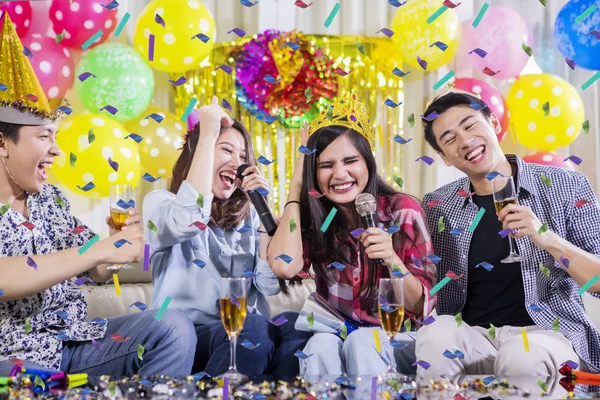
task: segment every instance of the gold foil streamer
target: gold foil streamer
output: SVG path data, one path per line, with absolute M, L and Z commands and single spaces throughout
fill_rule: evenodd
M 334 69 L 338 67 L 350 72 L 346 77 L 338 76 L 338 97 L 348 97 L 352 93 L 356 93 L 358 101 L 364 104 L 371 119 L 379 127 L 375 146 L 373 150 L 377 161 L 379 174 L 391 185 L 397 187 L 393 180 L 393 174 L 402 177 L 402 145 L 392 140 L 397 134 L 403 136 L 403 106 L 392 108 L 385 105 L 385 101 L 388 97 L 396 103 L 404 101 L 402 79 L 392 74 L 394 67 L 402 69 L 402 62 L 391 40 L 383 38 L 344 36 L 326 36 L 304 35 L 305 39 L 310 40 L 312 46 L 319 46 L 331 57 L 335 60 Z M 278 122 L 268 125 L 263 121 L 259 121 L 237 102 L 235 88 L 235 70 L 230 74 L 214 69 L 220 65 L 225 64 L 235 68 L 235 60 L 228 55 L 232 49 L 249 41 L 251 37 L 215 45 L 211 58 L 205 61 L 200 69 L 189 71 L 185 75 L 189 82 L 181 86 L 174 87 L 175 97 L 176 113 L 181 116 L 193 96 L 198 99 L 198 107 L 209 103 L 213 95 L 226 100 L 231 104 L 233 117 L 243 122 L 253 138 L 256 156 L 262 155 L 275 162 L 268 166 L 259 164 L 261 171 L 271 182 L 271 193 L 270 200 L 275 211 L 280 214 L 285 202 L 299 143 L 299 129 L 284 129 Z M 276 60 L 279 66 L 292 62 L 293 59 Z M 363 45 L 366 51 L 364 55 L 358 50 L 357 41 Z M 176 80 L 181 74 L 171 76 Z M 285 156 L 278 156 L 278 151 Z M 278 57 L 283 53 L 277 51 Z

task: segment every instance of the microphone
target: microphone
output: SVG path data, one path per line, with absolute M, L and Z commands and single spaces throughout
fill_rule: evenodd
M 277 226 L 275 222 L 265 196 L 264 196 L 257 191 L 249 191 L 248 193 L 249 197 L 257 212 L 262 223 L 265 228 L 268 235 L 272 237 L 275 233 Z M 246 177 L 241 174 L 250 166 L 247 164 L 243 164 L 238 167 L 236 176 L 242 181 Z
M 375 198 L 371 194 L 367 193 L 362 193 L 357 196 L 355 200 L 355 205 L 357 213 L 361 216 L 363 223 L 364 230 L 372 227 L 377 227 L 376 214 L 377 204 Z M 375 259 L 372 261 L 376 264 L 384 263 L 382 259 Z

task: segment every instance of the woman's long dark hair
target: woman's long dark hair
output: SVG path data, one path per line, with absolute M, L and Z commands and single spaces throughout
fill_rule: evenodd
M 250 215 L 250 210 L 249 201 L 245 194 L 238 188 L 233 193 L 229 199 L 221 200 L 215 197 L 212 203 L 211 216 L 212 221 L 224 230 L 229 230 L 235 227 Z M 169 191 L 176 194 L 189 172 L 195 150 L 199 140 L 200 134 L 199 125 L 196 125 L 192 131 L 187 136 L 187 143 L 183 146 L 181 154 L 173 167 L 173 175 Z M 242 124 L 235 119 L 232 128 L 239 132 L 244 138 L 247 157 L 246 163 L 252 166 L 256 166 L 256 161 L 250 136 L 248 132 Z M 221 132 L 228 128 L 223 128 Z
M 343 135 L 347 136 L 364 159 L 367 167 L 369 177 L 363 193 L 369 193 L 376 199 L 381 196 L 390 196 L 400 194 L 384 181 L 377 173 L 377 166 L 369 142 L 360 134 L 354 130 L 340 125 L 331 125 L 317 130 L 310 136 L 307 147 L 311 149 L 316 148 L 316 152 L 309 156 L 305 156 L 303 171 L 303 182 L 301 194 L 301 222 L 303 229 L 303 240 L 307 242 L 315 273 L 320 273 L 327 277 L 325 263 L 336 261 L 347 264 L 352 262 L 348 259 L 349 251 L 339 244 L 346 242 L 349 232 L 346 223 L 340 218 L 334 218 L 325 233 L 319 229 L 335 204 L 324 196 L 317 198 L 308 194 L 311 189 L 319 190 L 317 179 L 317 160 L 320 154 L 335 140 Z M 366 297 L 371 297 L 377 290 L 378 284 L 375 280 L 375 272 L 377 268 L 384 268 L 386 273 L 388 268 L 380 264 L 378 265 L 369 260 L 368 277 L 366 281 L 362 282 L 361 293 L 365 293 Z M 400 234 L 404 238 L 411 240 L 404 231 L 400 231 L 394 234 Z

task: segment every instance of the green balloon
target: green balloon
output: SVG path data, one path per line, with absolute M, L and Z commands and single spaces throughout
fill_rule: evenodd
M 101 114 L 121 122 L 130 120 L 139 116 L 149 105 L 154 94 L 154 88 L 155 84 L 152 70 L 145 61 L 132 47 L 119 43 L 108 43 L 96 47 L 83 57 L 76 70 L 76 76 L 83 78 L 88 75 L 86 80 L 77 79 L 75 87 L 78 95 L 86 109 L 91 112 Z

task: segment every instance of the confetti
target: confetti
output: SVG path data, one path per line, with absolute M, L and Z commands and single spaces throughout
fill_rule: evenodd
M 143 179 L 148 182 L 153 183 L 161 179 L 159 178 L 161 177 L 156 178 L 149 174 L 150 173 L 145 173 L 142 178 Z
M 101 38 L 104 33 L 102 30 L 99 30 L 92 36 L 81 46 L 82 50 L 86 50 L 88 48 L 97 40 Z
M 478 55 L 479 57 L 484 58 L 486 57 L 488 53 L 484 50 L 479 48 L 476 48 L 472 50 L 467 54 L 471 54 L 474 53 Z
M 96 317 L 89 321 L 89 323 L 102 326 L 106 325 L 108 321 L 107 319 L 99 318 L 100 317 Z
M 27 259 L 27 265 L 31 267 L 32 267 L 36 272 L 38 267 L 36 263 L 32 258 L 28 256 Z
M 45 390 L 46 386 L 44 381 L 39 375 L 35 375 L 34 384 L 34 386 L 38 386 L 42 387 L 43 390 Z
M 416 365 L 420 366 L 425 369 L 429 369 L 431 365 L 427 362 L 423 360 L 419 360 L 412 364 L 412 366 L 416 366 Z
M 427 165 L 431 165 L 434 161 L 434 159 L 428 156 L 422 156 L 418 158 L 414 161 L 417 161 L 421 160 L 427 164 Z
M 191 261 L 187 264 L 193 264 L 202 269 L 203 268 L 206 266 L 206 263 L 203 261 L 199 259 L 195 259 Z
M 255 273 L 252 271 L 244 271 L 242 274 L 242 276 L 252 279 L 260 275 L 261 273 L 262 272 Z
M 77 188 L 85 192 L 87 192 L 95 188 L 95 184 L 92 182 L 88 182 L 87 184 L 82 187 L 78 185 Z
M 30 49 L 25 46 L 23 46 L 23 54 L 29 58 L 31 62 L 33 59 L 33 55 L 30 50 Z
M 576 164 L 576 165 L 580 165 L 583 161 L 582 159 L 576 156 L 572 155 L 564 159 L 563 162 L 570 161 Z
M 290 232 L 294 232 L 297 228 L 297 225 L 294 218 L 292 217 L 290 220 Z
M 428 317 L 422 321 L 418 319 L 416 321 L 421 324 L 426 326 L 431 324 L 435 322 L 436 321 L 434 317 L 432 316 L 430 316 Z
M 447 6 L 448 8 L 452 8 L 452 9 L 457 7 L 463 3 L 454 4 L 452 1 L 448 0 L 445 0 L 443 3 L 443 5 Z
M 165 28 L 165 22 L 163 18 L 157 13 L 156 15 L 155 13 L 155 17 L 154 19 L 156 23 L 162 26 L 162 28 Z
M 439 256 L 432 254 L 423 257 L 424 262 L 426 260 L 428 260 L 432 262 L 437 264 L 438 263 L 442 260 L 441 259 Z
M 364 55 L 366 54 L 366 50 L 365 46 L 357 41 L 355 41 L 355 45 L 359 52 Z
M 8 86 L 4 84 L 0 83 L 0 91 L 4 92 L 5 91 L 8 89 Z
M 260 346 L 261 343 L 254 344 L 248 340 L 246 338 L 240 345 L 250 350 L 253 350 Z
M 264 78 L 263 76 L 263 80 L 271 84 L 275 84 L 279 82 L 282 78 L 275 79 L 277 78 L 275 78 L 269 74 L 266 74 Z
M 375 32 L 375 34 L 380 33 L 382 33 L 389 38 L 390 38 L 394 35 L 394 31 L 391 30 L 387 28 L 383 28 Z
M 269 160 L 263 156 L 261 155 L 258 159 L 257 161 L 262 164 L 266 166 L 267 166 L 274 162 L 276 160 Z
M 536 304 L 532 304 L 528 306 L 528 310 L 529 309 L 535 312 L 540 312 L 548 310 L 546 309 L 548 308 L 544 306 L 540 306 Z
M 119 4 L 116 0 L 112 0 L 111 2 L 105 5 L 103 4 L 101 4 L 102 7 L 108 10 L 111 10 L 116 8 L 120 5 Z
M 547 277 L 548 278 L 550 277 L 551 273 L 550 269 L 544 266 L 543 263 L 540 263 L 539 266 L 539 268 L 543 275 Z
M 500 381 L 501 380 L 493 376 L 489 376 L 483 379 L 482 378 L 482 382 L 487 386 L 488 386 L 492 383 L 498 381 Z
M 340 338 L 343 340 L 345 340 L 346 339 L 348 334 L 347 328 L 348 327 L 344 324 L 341 329 L 339 333 Z
M 153 61 L 154 59 L 154 52 L 155 38 L 154 34 L 150 34 L 148 40 L 148 61 Z
M 459 227 L 452 229 L 450 232 L 451 235 L 459 235 L 464 232 L 464 229 L 460 227 Z
M 589 120 L 586 120 L 582 125 L 582 129 L 584 130 L 584 134 L 586 134 L 586 136 L 589 132 L 590 127 L 589 126 Z
M 145 244 L 144 247 L 144 254 L 143 269 L 144 271 L 148 271 L 149 270 L 150 256 L 150 248 L 149 244 Z
M 401 188 L 403 187 L 404 182 L 402 178 L 394 174 L 393 177 L 394 182 Z
M 324 233 L 328 228 L 330 224 L 335 216 L 337 212 L 337 208 L 333 207 L 330 212 L 320 229 L 320 231 Z
M 312 2 L 308 4 L 301 0 L 298 0 L 293 4 L 300 8 L 305 9 L 309 7 L 313 4 Z
M 123 139 L 129 139 L 129 138 L 133 140 L 137 143 L 140 143 L 143 139 L 143 137 L 137 134 L 133 133 L 132 133 L 128 135 Z
M 397 340 L 393 339 L 388 343 L 394 348 L 400 350 L 404 348 L 408 347 L 409 344 L 396 341 Z
M 541 179 L 544 184 L 549 188 L 551 187 L 552 183 L 552 179 L 548 177 L 544 176 L 546 175 L 542 173 L 541 175 Z
M 496 72 L 487 67 L 486 66 L 482 72 L 487 75 L 491 77 L 492 77 L 498 74 L 501 70 L 496 71 Z
M 81 256 L 84 253 L 100 239 L 100 236 L 96 234 L 93 238 L 92 238 L 84 245 L 78 250 L 78 252 Z
M 256 3 L 252 3 L 252 1 L 248 0 L 240 0 L 240 4 L 247 7 L 251 7 L 257 4 L 258 4 L 258 0 Z
M 366 230 L 362 228 L 358 228 L 350 232 L 351 235 L 356 238 L 360 237 L 363 233 L 367 233 L 368 234 Z
M 379 329 L 374 329 L 373 332 L 375 347 L 377 353 L 381 353 L 381 343 L 379 335 Z
M 111 339 L 117 341 L 118 343 L 122 343 L 130 339 L 130 337 L 128 336 L 125 338 L 118 334 L 115 334 L 111 336 Z
M 340 9 L 340 2 L 336 3 L 334 7 L 327 18 L 324 24 L 325 28 L 329 28 Z
M 276 326 L 280 326 L 288 322 L 287 318 L 285 316 L 281 316 L 275 320 L 271 319 L 269 322 Z
M 478 264 L 473 268 L 483 267 L 481 268 L 483 268 L 488 271 L 491 271 L 494 267 L 494 266 L 486 262 L 482 262 Z
M 443 356 L 450 359 L 454 359 L 459 358 L 464 359 L 464 352 L 463 354 L 460 350 L 456 350 L 455 352 L 448 351 L 450 350 L 445 350 L 443 354 Z
M 308 194 L 313 197 L 318 198 L 320 198 L 324 196 L 324 195 L 317 191 L 318 190 L 312 189 L 311 189 Z
M 539 1 L 545 8 L 547 5 L 547 1 L 549 0 L 539 0 Z
M 552 323 L 552 325 L 554 332 L 559 332 L 560 328 L 560 322 L 558 318 L 555 318 Z
M 410 272 L 403 273 L 402 270 L 397 267 L 396 267 L 392 269 L 391 275 L 395 277 L 400 278 L 406 277 L 409 273 Z
M 399 0 L 388 0 L 388 4 L 389 4 L 395 7 L 399 7 L 407 3 L 406 2 L 406 1 L 402 3 L 399 2 Z
M 451 281 L 451 278 L 446 276 L 431 289 L 429 293 L 432 296 L 440 290 L 447 284 Z
M 148 229 L 156 234 L 158 233 L 158 230 L 155 224 L 150 220 L 148 220 L 147 225 L 147 227 Z
M 515 234 L 517 231 L 515 230 L 509 229 L 505 229 L 497 233 L 503 238 L 507 238 L 506 237 L 511 234 Z
M 548 223 L 544 223 L 539 229 L 537 232 L 539 236 L 540 235 L 545 232 L 548 231 L 549 227 Z
M 194 221 L 196 222 L 191 223 L 188 227 L 194 226 L 200 230 L 202 230 L 206 229 L 207 225 L 199 221 Z
M 293 258 L 286 254 L 282 254 L 274 258 L 274 260 L 280 259 L 286 263 L 287 264 L 289 264 L 293 259 Z
M 145 349 L 143 345 L 139 344 L 138 343 L 137 352 L 138 359 L 143 361 L 143 355 L 145 351 Z
M 538 378 L 538 384 L 541 389 L 545 392 L 547 393 L 548 391 L 548 384 L 545 382 L 540 379 L 542 378 Z M 527 349 L 526 351 L 528 351 Z
M 585 91 L 585 90 L 593 84 L 596 80 L 600 79 L 600 71 L 598 71 L 591 77 L 581 86 L 581 90 Z
M 142 311 L 145 311 L 147 308 L 146 304 L 145 304 L 141 302 L 137 301 L 129 305 L 129 308 L 134 307 L 135 307 Z
M 113 276 L 113 280 L 115 291 L 116 296 L 119 297 L 121 296 L 121 292 L 119 279 L 118 274 L 114 273 Z
M 492 324 L 490 324 L 490 327 L 488 331 L 488 336 L 490 339 L 491 340 L 495 340 L 496 334 L 495 326 Z
M 468 198 L 475 194 L 475 192 L 472 192 L 470 193 L 461 188 L 457 191 L 457 195 L 464 198 Z
M 176 81 L 170 80 L 167 81 L 177 87 L 180 86 L 188 81 L 184 76 L 179 77 Z
M 156 122 L 160 124 L 164 119 L 165 118 L 161 115 L 156 113 L 152 113 L 148 115 L 143 119 L 147 119 L 150 118 L 154 120 Z
M 473 21 L 472 26 L 476 28 L 478 27 L 488 8 L 489 8 L 489 4 L 488 3 L 484 3 L 476 17 Z
M 115 30 L 114 35 L 116 37 L 118 37 L 124 28 L 131 16 L 132 15 L 128 12 L 126 12 L 123 16 L 121 20 Z
M 442 5 L 441 7 L 430 16 L 429 16 L 427 20 L 427 24 L 431 24 L 433 22 L 445 12 L 450 8 L 445 5 Z
M 570 264 L 570 261 L 566 258 L 565 258 L 561 255 L 559 255 L 559 259 L 562 264 L 563 264 L 565 268 L 569 268 Z
M 339 271 L 341 271 L 347 267 L 345 265 L 338 262 L 333 262 L 327 266 L 328 269 L 332 267 L 338 270 Z
M 313 312 L 310 312 L 307 316 L 308 328 L 310 329 L 314 324 L 314 316 Z
M 477 214 L 475 218 L 471 224 L 469 228 L 470 233 L 471 232 L 474 232 L 483 216 L 486 210 L 482 207 Z
M 411 113 L 407 118 L 407 122 L 409 123 L 409 127 L 411 128 L 414 127 L 414 122 L 415 118 L 414 117 L 414 113 Z
M 215 70 L 219 69 L 224 71 L 225 73 L 230 74 L 233 70 L 233 68 L 227 65 L 223 64 L 215 68 Z
M 210 39 L 210 37 L 202 33 L 199 33 L 191 37 L 191 39 L 196 39 L 196 38 L 200 40 L 204 43 L 207 43 Z
M 183 122 L 187 122 L 186 121 L 189 115 L 195 106 L 198 100 L 194 97 L 193 97 L 188 104 L 181 118 L 179 119 Z
M 253 228 L 249 227 L 251 226 L 245 225 L 238 229 L 232 228 L 235 230 L 239 233 L 244 233 L 249 231 Z M 205 229 L 206 225 L 204 224 L 202 224 L 204 227 Z
M 493 171 L 489 173 L 485 176 L 490 182 L 498 176 L 504 177 L 504 175 L 496 171 Z
M 4 295 L 4 291 L 0 289 L 0 296 Z
M 440 216 L 438 220 L 437 229 L 438 227 L 438 233 L 440 233 L 444 231 L 445 229 L 445 224 L 443 218 L 443 216 Z
M 93 283 L 93 282 L 90 278 L 86 277 L 82 277 L 77 279 L 73 282 L 78 286 L 79 286 L 83 285 L 87 283 Z
M 581 22 L 592 14 L 598 8 L 596 4 L 592 4 L 581 14 L 576 18 L 574 23 L 576 24 L 580 24 Z
M 346 72 L 345 70 L 339 67 L 333 71 L 334 73 L 339 75 L 343 77 L 347 76 L 351 71 Z
M 581 295 L 594 285 L 599 279 L 598 275 L 594 275 L 591 279 L 582 286 L 581 287 L 578 291 L 578 294 Z
M 155 318 L 156 321 L 160 321 L 163 315 L 171 301 L 171 297 L 167 295 L 163 303 L 160 308 L 157 312 Z
M 63 40 L 66 34 L 66 32 L 64 28 L 61 33 L 55 36 L 55 43 L 58 44 Z
M 567 57 L 565 57 L 565 61 L 568 66 L 573 70 L 575 70 L 576 66 L 576 62 Z
M 410 71 L 407 72 L 403 72 L 402 70 L 398 68 L 394 68 L 392 72 L 395 75 L 401 78 L 411 73 Z
M 75 164 L 77 160 L 77 155 L 71 152 L 69 156 L 70 165 L 73 169 L 75 166 Z
M 232 32 L 234 33 L 241 38 L 245 36 L 246 34 L 247 33 L 243 30 L 239 28 L 233 28 L 233 29 L 228 31 L 227 34 L 231 34 Z
M 462 320 L 462 314 L 460 311 L 459 313 L 455 315 L 455 320 L 457 324 L 457 327 L 459 327 L 461 326 L 463 321 Z
M 445 51 L 448 47 L 448 45 L 443 42 L 439 41 L 437 41 L 428 46 L 431 47 L 435 46 L 442 51 Z
M 438 118 L 439 116 L 439 114 L 437 112 L 433 111 L 431 113 L 426 116 L 421 115 L 421 118 L 428 122 L 430 122 Z
M 527 46 L 525 42 L 522 43 L 522 48 L 526 54 L 530 57 L 532 56 L 533 51 L 531 47 Z
M 525 352 L 529 352 L 530 350 L 528 338 L 527 333 L 527 331 L 524 327 L 521 332 L 522 334 L 523 341 L 524 347 Z
M 289 41 L 281 45 L 281 48 L 288 46 L 291 50 L 295 52 L 296 51 L 300 48 L 300 45 L 297 43 L 295 42 L 291 42 Z
M 111 115 L 113 115 L 117 114 L 119 110 L 115 107 L 110 105 L 108 105 L 99 109 L 99 111 L 103 111 L 104 110 L 108 111 Z
M 588 35 L 592 35 L 593 36 L 597 39 L 600 40 L 600 31 L 598 30 L 593 30 L 589 32 Z
M 423 70 L 427 70 L 428 62 L 420 58 L 421 57 L 417 55 L 417 61 L 419 65 L 420 65 Z
M 108 163 L 110 166 L 114 171 L 118 172 L 119 166 L 119 164 L 115 161 L 111 159 L 111 157 L 108 158 Z
M 575 202 L 575 206 L 578 208 L 580 208 L 588 204 L 592 204 L 593 203 L 587 200 L 579 200 Z
M 389 106 L 387 107 L 395 108 L 403 104 L 403 102 L 399 102 L 397 103 L 392 100 L 389 98 L 387 98 L 384 103 L 384 105 Z
M 550 111 L 550 107 L 549 102 L 545 102 L 542 106 L 542 109 L 544 113 L 544 117 L 546 117 L 548 116 Z
M 25 321 L 25 333 L 28 334 L 32 332 L 31 319 L 29 318 L 28 317 Z
M 310 87 L 308 87 L 305 91 L 304 93 L 306 98 L 306 103 L 309 103 L 311 101 L 312 97 L 312 88 Z

